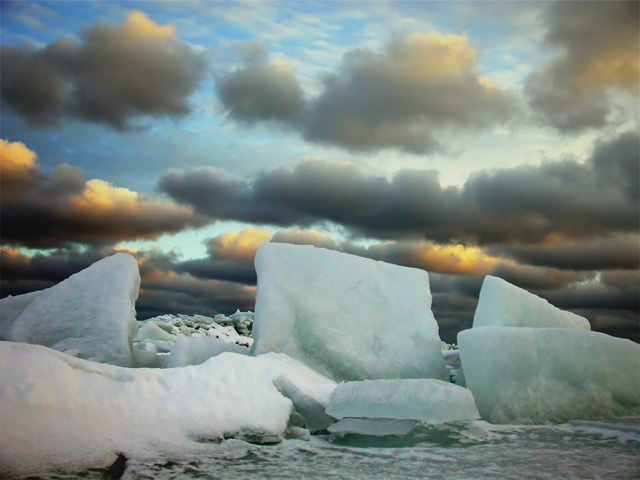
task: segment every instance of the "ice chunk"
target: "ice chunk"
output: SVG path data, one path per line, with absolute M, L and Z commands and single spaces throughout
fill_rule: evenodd
M 137 263 L 130 254 L 118 253 L 101 260 L 64 281 L 40 293 L 33 300 L 15 320 L 7 336 L 12 341 L 50 346 L 58 344 L 77 351 L 79 357 L 122 366 L 130 366 L 132 362 L 132 339 L 138 327 L 135 318 L 135 301 L 138 295 L 140 280 Z
M 21 295 L 13 296 L 9 296 L 1 300 L 0 301 L 0 340 L 9 340 L 8 336 L 12 325 L 17 317 L 23 312 L 26 307 L 32 303 L 34 299 L 38 297 L 44 290 L 40 290 Z
M 139 328 L 133 340 L 153 340 L 166 341 L 176 343 L 178 336 L 167 332 L 167 331 L 159 326 L 154 322 L 144 322 L 143 326 Z
M 562 310 L 552 305 L 544 299 L 511 284 L 500 278 L 487 275 L 484 280 L 474 318 L 473 327 L 494 326 L 517 327 L 562 328 L 568 328 L 582 330 L 590 330 L 590 324 L 586 318 L 567 311 Z
M 202 365 L 172 369 L 130 369 L 73 358 L 42 346 L 0 341 L 0 433 L 0 464 L 4 473 L 14 472 L 18 478 L 60 469 L 96 467 L 112 462 L 116 452 L 145 457 L 161 448 L 165 451 L 176 451 L 195 440 L 221 442 L 223 438 L 238 437 L 260 443 L 276 441 L 284 437 L 293 409 L 292 402 L 281 394 L 273 383 L 275 379 L 284 376 L 303 393 L 322 404 L 327 401 L 336 384 L 284 355 L 269 355 L 254 357 L 225 353 L 211 359 Z
M 345 418 L 327 428 L 329 432 L 335 434 L 354 434 L 376 436 L 386 436 L 390 435 L 403 436 L 407 435 L 415 428 L 418 423 L 414 420 L 371 419 Z
M 258 287 L 253 334 L 255 340 L 251 353 L 283 352 L 303 362 L 319 372 L 336 380 L 352 380 L 386 378 L 448 378 L 442 357 L 438 326 L 432 313 L 428 274 L 421 270 L 402 267 L 316 247 L 273 243 L 264 243 L 258 250 L 256 257 Z
M 471 420 L 480 418 L 472 393 L 468 389 L 443 381 L 432 379 L 414 379 L 392 380 L 380 380 L 340 383 L 332 394 L 326 413 L 336 418 L 354 417 L 363 418 L 412 419 L 431 424 Z
M 283 395 L 291 400 L 297 413 L 301 415 L 304 420 L 306 428 L 312 431 L 324 430 L 335 422 L 334 418 L 326 414 L 325 409 L 326 405 L 311 396 L 307 395 L 287 378 L 283 376 L 275 379 L 274 384 Z
M 512 423 L 533 424 L 563 422 L 573 419 L 596 419 L 640 413 L 640 346 L 629 340 L 617 338 L 595 332 L 564 329 L 491 327 L 471 328 L 459 333 L 458 342 L 467 386 L 473 393 L 482 418 L 493 423 Z
M 198 365 L 205 362 L 210 358 L 226 352 L 248 355 L 249 351 L 248 347 L 236 344 L 236 343 L 213 337 L 192 337 L 185 336 L 179 337 L 172 349 L 165 366 L 168 368 L 178 367 L 182 367 L 190 365 Z

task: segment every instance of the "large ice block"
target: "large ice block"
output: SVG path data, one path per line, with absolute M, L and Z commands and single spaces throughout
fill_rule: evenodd
M 177 340 L 171 351 L 166 364 L 166 368 L 183 367 L 190 365 L 198 365 L 203 363 L 212 357 L 228 352 L 246 355 L 250 352 L 248 347 L 218 338 L 212 337 L 195 337 L 181 336 Z
M 612 337 L 598 332 L 563 329 L 496 327 L 471 328 L 459 333 L 458 342 L 467 386 L 473 393 L 483 419 L 493 423 L 540 424 L 562 422 L 573 419 L 599 419 L 640 413 L 640 345 L 629 340 Z
M 448 378 L 442 357 L 438 326 L 432 313 L 428 274 L 421 270 L 402 267 L 316 247 L 273 243 L 265 243 L 258 250 L 255 261 L 258 278 L 258 287 L 254 325 L 252 354 L 283 352 L 301 361 L 321 373 L 337 381 L 386 378 Z
M 341 383 L 334 391 L 327 407 L 327 414 L 340 419 L 347 417 L 411 420 L 418 420 L 431 424 L 440 424 L 450 422 L 473 420 L 480 418 L 472 393 L 468 389 L 443 381 L 432 379 L 409 379 L 395 380 L 385 379 L 383 380 L 370 380 Z
M 81 358 L 122 366 L 130 366 L 132 362 L 132 339 L 138 327 L 135 318 L 135 301 L 138 295 L 140 277 L 136 260 L 130 254 L 119 253 L 101 260 L 53 287 L 43 291 L 32 300 L 14 321 L 7 336 L 10 341 L 43 345 L 63 351 L 67 351 Z
M 474 317 L 473 327 L 493 326 L 516 327 L 567 328 L 582 330 L 590 330 L 590 325 L 587 319 L 574 313 L 562 310 L 552 305 L 548 301 L 497 277 L 487 275 L 483 283 Z

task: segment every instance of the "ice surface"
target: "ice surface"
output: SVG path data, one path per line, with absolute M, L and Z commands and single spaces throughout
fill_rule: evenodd
M 70 351 L 79 357 L 122 366 L 130 366 L 132 362 L 132 339 L 138 327 L 135 318 L 135 301 L 138 295 L 140 280 L 137 263 L 131 255 L 122 252 L 101 260 L 64 281 L 42 292 L 33 299 L 16 319 L 6 337 L 12 341 L 42 345 Z
M 415 420 L 370 419 L 352 418 L 345 418 L 327 428 L 329 432 L 335 434 L 354 434 L 376 436 L 383 436 L 392 435 L 403 436 L 408 434 L 416 427 L 417 423 Z
M 411 379 L 395 380 L 385 379 L 348 382 L 339 384 L 332 395 L 327 410 L 328 415 L 341 419 L 347 417 L 368 418 L 403 419 L 419 420 L 431 424 L 471 420 L 480 418 L 472 393 L 468 389 L 443 381 L 432 379 Z
M 627 415 L 637 415 L 640 411 L 640 345 L 630 341 L 595 332 L 565 329 L 494 327 L 482 327 L 461 331 L 457 337 L 467 386 L 473 393 L 482 418 L 493 423 L 509 423 L 532 424 L 561 422 L 573 419 L 597 419 Z
M 325 409 L 328 403 L 328 399 L 323 399 L 322 403 L 312 396 L 306 394 L 286 377 L 282 376 L 275 379 L 274 383 L 280 392 L 292 401 L 296 411 L 304 420 L 306 427 L 312 432 L 325 429 L 337 421 L 332 417 L 326 414 Z
M 178 339 L 178 336 L 168 332 L 164 329 L 159 326 L 154 322 L 138 322 L 142 324 L 142 325 L 138 330 L 133 340 L 141 341 L 148 340 L 156 340 L 175 343 Z
M 0 340 L 9 340 L 8 336 L 11 328 L 15 320 L 33 300 L 39 296 L 44 290 L 40 290 L 21 295 L 13 296 L 9 296 L 1 300 L 0 301 Z
M 222 339 L 213 337 L 207 337 L 199 338 L 195 337 L 181 336 L 177 341 L 173 347 L 166 363 L 166 368 L 182 367 L 190 365 L 198 365 L 203 363 L 210 358 L 225 352 L 229 352 L 244 355 L 249 355 L 249 349 L 247 346 L 239 345 L 231 341 L 226 341 Z
M 590 324 L 586 318 L 557 308 L 544 299 L 511 284 L 500 278 L 487 275 L 484 280 L 474 318 L 473 327 L 493 326 L 516 327 L 567 328 L 582 330 L 590 330 Z
M 387 378 L 448 378 L 442 357 L 438 326 L 432 314 L 428 274 L 421 270 L 402 267 L 316 247 L 273 243 L 265 243 L 259 247 L 256 257 L 258 284 L 252 353 L 283 352 L 303 362 L 315 370 L 336 380 L 353 380 Z
M 255 357 L 225 353 L 211 359 L 202 365 L 175 369 L 130 369 L 73 358 L 45 347 L 0 341 L 0 433 L 0 465 L 6 470 L 27 474 L 82 465 L 101 466 L 113 461 L 116 451 L 128 456 L 145 456 L 159 449 L 176 450 L 193 441 L 220 441 L 224 438 L 240 436 L 257 442 L 283 438 L 293 409 L 292 402 L 280 393 L 274 384 L 275 379 L 284 377 L 302 393 L 322 405 L 327 403 L 335 384 L 285 355 L 271 354 Z

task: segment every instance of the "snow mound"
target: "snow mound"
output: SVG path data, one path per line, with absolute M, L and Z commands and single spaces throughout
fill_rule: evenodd
M 35 295 L 33 299 L 15 319 L 7 336 L 7 340 L 48 346 L 81 358 L 122 366 L 130 366 L 132 362 L 132 339 L 137 329 L 135 317 L 135 301 L 138 295 L 140 277 L 135 259 L 130 254 L 119 253 L 101 260 L 58 284 Z
M 473 327 L 495 326 L 512 327 L 565 328 L 581 330 L 590 330 L 590 324 L 586 318 L 567 311 L 562 310 L 552 305 L 544 299 L 511 284 L 500 278 L 487 275 L 484 279 L 477 307 L 474 316 Z
M 414 379 L 392 380 L 381 380 L 350 382 L 339 384 L 332 394 L 327 410 L 328 415 L 341 419 L 347 417 L 410 420 L 418 420 L 426 423 L 433 424 L 471 420 L 480 418 L 472 393 L 468 389 L 443 381 L 432 379 Z
M 460 332 L 457 338 L 467 386 L 473 393 L 483 419 L 493 423 L 543 424 L 564 422 L 573 419 L 601 419 L 640 413 L 640 346 L 629 340 L 612 337 L 601 333 L 568 329 L 540 328 L 480 327 Z
M 9 340 L 8 335 L 11 328 L 16 319 L 44 290 L 39 290 L 16 296 L 9 296 L 0 300 L 0 340 Z
M 259 247 L 255 260 L 258 282 L 252 353 L 283 352 L 301 361 L 315 370 L 337 381 L 387 378 L 448 378 L 442 357 L 438 326 L 432 313 L 428 274 L 421 270 L 402 267 L 316 247 L 273 243 L 265 243 Z
M 213 358 L 201 365 L 174 369 L 130 369 L 80 360 L 41 346 L 3 342 L 0 347 L 0 430 L 3 436 L 0 445 L 0 464 L 5 470 L 23 475 L 59 469 L 69 470 L 110 464 L 118 451 L 127 456 L 144 456 L 160 446 L 179 449 L 193 442 L 219 441 L 232 437 L 264 443 L 282 440 L 295 407 L 290 399 L 282 395 L 273 381 L 283 377 L 301 393 L 321 405 L 326 405 L 336 384 L 284 355 L 272 354 L 256 357 L 226 353 Z

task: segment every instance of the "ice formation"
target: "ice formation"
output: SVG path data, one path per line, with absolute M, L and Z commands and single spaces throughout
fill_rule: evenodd
M 421 270 L 402 267 L 312 246 L 265 243 L 258 250 L 255 261 L 258 283 L 252 353 L 283 352 L 301 361 L 315 370 L 338 381 L 386 378 L 448 378 L 442 357 L 438 326 L 432 313 L 428 274 Z
M 140 280 L 137 263 L 131 255 L 122 252 L 101 260 L 58 284 L 35 295 L 13 322 L 6 336 L 7 340 L 48 346 L 82 358 L 122 366 L 130 366 L 132 362 L 132 340 L 137 328 L 134 305 L 138 295 Z
M 163 315 L 138 323 L 140 327 L 134 339 L 133 367 L 178 367 L 203 363 L 209 358 L 224 352 L 247 354 L 254 339 L 237 332 L 250 332 L 253 312 L 237 312 L 229 317 L 217 315 L 213 318 L 201 315 L 190 316 L 186 315 Z
M 327 410 L 328 414 L 339 419 L 347 417 L 410 420 L 418 420 L 426 423 L 433 424 L 471 420 L 480 418 L 472 393 L 468 389 L 443 381 L 432 379 L 407 379 L 397 380 L 385 379 L 348 382 L 339 384 L 332 395 Z
M 552 305 L 547 301 L 525 290 L 515 286 L 498 277 L 487 275 L 484 279 L 477 307 L 474 316 L 473 327 L 493 326 L 516 327 L 567 328 L 582 330 L 590 330 L 590 324 L 586 318 L 567 311 L 562 310 Z
M 119 451 L 127 455 L 144 455 L 160 446 L 182 445 L 190 440 L 217 441 L 231 437 L 242 438 L 258 442 L 280 441 L 285 434 L 294 409 L 294 404 L 277 389 L 273 381 L 283 377 L 300 392 L 320 405 L 327 404 L 335 383 L 282 354 L 269 354 L 257 358 L 227 353 L 218 356 L 199 366 L 170 369 L 130 369 L 81 360 L 41 346 L 6 342 L 0 342 L 0 432 L 0 464 L 4 469 L 24 474 L 78 465 L 103 465 Z
M 461 331 L 457 337 L 467 386 L 473 393 L 482 418 L 493 423 L 510 423 L 533 424 L 562 422 L 573 419 L 600 419 L 609 417 L 640 414 L 640 345 L 629 340 L 612 337 L 601 333 L 568 329 L 512 327 L 482 327 Z
M 417 422 L 413 420 L 374 419 L 353 418 L 346 418 L 328 427 L 328 431 L 333 434 L 353 434 L 375 436 L 386 436 L 390 435 L 403 436 L 407 435 L 416 427 Z
M 205 337 L 201 338 L 193 337 L 183 336 L 178 338 L 169 355 L 165 367 L 170 368 L 202 364 L 210 358 L 225 352 L 229 352 L 244 355 L 249 355 L 249 349 L 247 346 L 239 345 L 234 342 L 212 337 Z
M 39 290 L 16 296 L 9 296 L 0 300 L 0 340 L 9 340 L 8 335 L 13 324 L 16 319 L 34 299 L 38 297 L 44 290 Z

